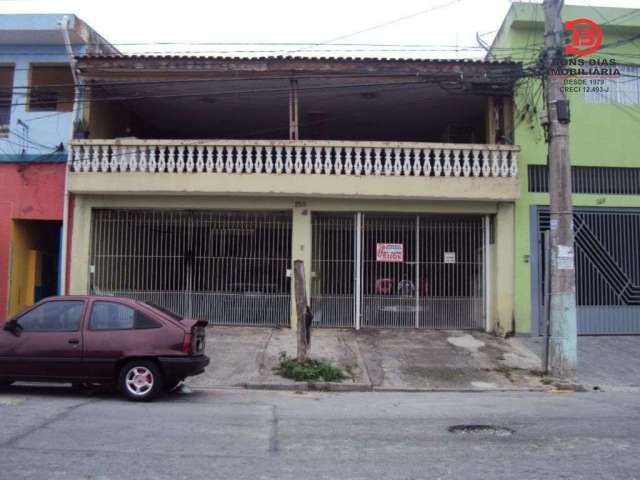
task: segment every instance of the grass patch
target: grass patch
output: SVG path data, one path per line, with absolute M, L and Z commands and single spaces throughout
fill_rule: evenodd
M 503 366 L 497 366 L 499 367 L 495 368 L 495 372 L 503 375 L 509 382 L 513 383 L 514 381 L 512 371 L 509 367 Z
M 286 352 L 281 352 L 279 358 L 279 366 L 274 368 L 274 372 L 283 377 L 298 381 L 307 381 L 318 380 L 328 382 L 339 382 L 350 377 L 344 371 L 334 365 L 330 362 L 318 360 L 309 359 L 301 363 L 294 358 L 287 356 Z

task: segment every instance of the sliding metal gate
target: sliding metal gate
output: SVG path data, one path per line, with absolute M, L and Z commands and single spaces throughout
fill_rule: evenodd
M 288 326 L 290 313 L 290 278 L 286 275 L 291 263 L 291 214 L 276 212 L 230 212 L 162 210 L 93 210 L 90 276 L 92 293 L 122 296 L 138 299 L 164 307 L 181 315 L 206 318 L 211 324 L 270 326 Z
M 640 334 L 640 209 L 575 209 L 574 215 L 576 293 L 578 334 Z M 544 274 L 543 250 L 538 243 L 537 279 L 534 283 L 538 300 L 537 316 L 539 325 L 543 308 L 542 281 Z M 549 229 L 549 211 L 545 208 L 539 208 L 537 216 L 537 235 L 541 238 L 543 232 Z
M 344 215 L 336 214 L 315 214 L 313 220 L 312 304 L 316 325 L 324 327 L 458 329 L 485 329 L 484 309 L 486 228 L 484 218 L 477 216 L 382 215 L 356 213 Z

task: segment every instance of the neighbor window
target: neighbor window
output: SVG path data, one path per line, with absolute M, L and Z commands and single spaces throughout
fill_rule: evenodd
M 73 107 L 74 93 L 74 83 L 72 73 L 69 65 L 32 65 L 30 71 L 30 85 L 28 106 L 30 111 L 59 111 L 63 112 L 72 111 Z
M 0 137 L 7 137 L 9 128 L 12 99 L 13 80 L 14 70 L 12 66 L 0 66 Z
M 620 72 L 619 76 L 612 78 L 598 78 L 587 80 L 589 82 L 588 87 L 583 89 L 583 94 L 587 103 L 596 103 L 630 105 L 640 105 L 640 65 L 626 65 L 620 64 L 616 66 Z

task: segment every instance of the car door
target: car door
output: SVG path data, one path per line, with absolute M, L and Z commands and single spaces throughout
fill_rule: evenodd
M 17 317 L 17 330 L 13 332 L 2 330 L 0 342 L 0 371 L 4 377 L 16 380 L 63 380 L 74 381 L 83 378 L 82 363 L 83 338 L 81 327 L 86 301 L 75 299 L 71 300 L 55 299 L 41 303 Z
M 91 305 L 86 329 L 84 333 L 85 351 L 83 362 L 89 379 L 95 381 L 114 379 L 116 363 L 121 359 L 133 356 L 152 356 L 159 353 L 154 346 L 163 338 L 160 332 L 163 326 L 160 322 L 150 318 L 131 306 L 117 301 L 99 300 L 94 300 Z

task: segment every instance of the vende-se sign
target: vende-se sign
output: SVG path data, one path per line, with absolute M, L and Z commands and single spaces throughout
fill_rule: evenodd
M 403 244 L 391 243 L 376 243 L 376 258 L 377 262 L 404 262 L 403 248 Z

